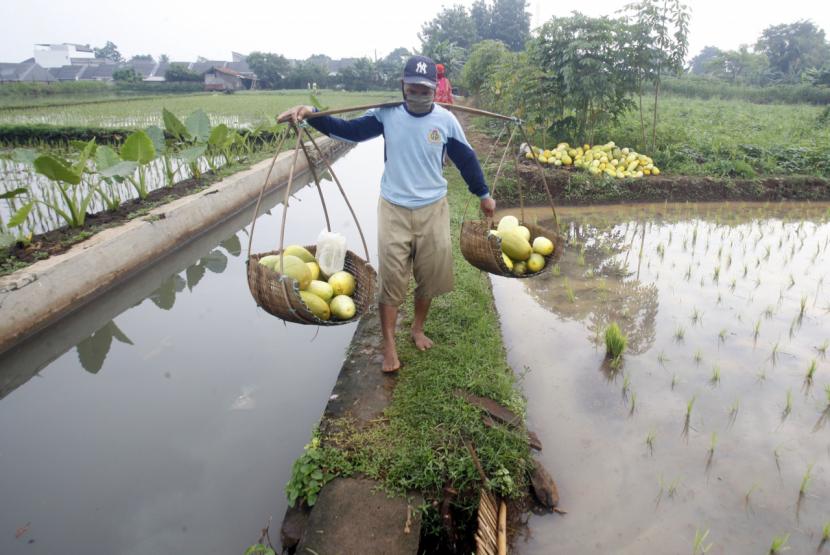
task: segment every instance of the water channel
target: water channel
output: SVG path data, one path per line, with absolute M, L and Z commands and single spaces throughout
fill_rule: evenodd
M 286 324 L 257 308 L 248 290 L 244 268 L 252 208 L 216 228 L 0 359 L 0 554 L 82 554 L 239 553 L 258 539 L 260 531 L 273 516 L 272 537 L 275 541 L 286 503 L 283 487 L 327 401 L 356 324 L 324 328 Z M 379 139 L 358 146 L 334 165 L 363 226 L 373 263 L 376 258 L 375 212 L 383 160 L 383 142 Z M 291 198 L 285 243 L 312 244 L 325 224 L 315 188 L 306 186 Z M 344 234 L 352 251 L 363 253 L 356 228 L 332 181 L 323 186 L 334 229 Z M 270 214 L 259 218 L 255 232 L 253 253 L 278 248 L 282 193 L 269 197 Z
M 713 544 L 709 553 L 768 553 L 774 537 L 786 537 L 794 553 L 815 553 L 830 513 L 830 361 L 826 358 L 830 336 L 830 289 L 825 277 L 830 273 L 830 209 L 827 204 L 665 204 L 561 209 L 559 218 L 569 243 L 557 269 L 532 280 L 492 279 L 510 365 L 522 375 L 530 428 L 537 431 L 545 448 L 539 457 L 557 480 L 565 515 L 531 516 L 526 536 L 516 542 L 520 554 L 594 554 L 693 553 L 695 539 L 710 531 L 703 545 Z M 605 360 L 604 329 L 615 320 L 629 338 L 621 368 L 612 369 Z M 550 208 L 526 214 L 541 221 L 550 217 Z

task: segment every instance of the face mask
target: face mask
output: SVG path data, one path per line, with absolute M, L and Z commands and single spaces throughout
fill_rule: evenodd
M 408 110 L 413 113 L 418 114 L 423 114 L 429 112 L 432 106 L 434 98 L 434 92 L 432 91 L 426 94 L 407 94 L 404 90 L 404 99 Z

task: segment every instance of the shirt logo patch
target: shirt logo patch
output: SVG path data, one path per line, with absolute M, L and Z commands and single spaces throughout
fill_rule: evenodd
M 434 129 L 430 130 L 427 136 L 428 142 L 432 144 L 441 144 L 442 142 L 441 134 L 437 128 L 432 128 Z

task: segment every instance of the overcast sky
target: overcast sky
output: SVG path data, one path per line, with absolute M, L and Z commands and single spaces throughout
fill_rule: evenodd
M 32 56 L 33 44 L 70 42 L 102 47 L 107 40 L 113 41 L 125 57 L 147 53 L 157 57 L 164 52 L 173 60 L 191 61 L 201 56 L 211 59 L 230 59 L 231 50 L 246 53 L 257 50 L 279 53 L 289 58 L 303 59 L 315 53 L 326 54 L 334 58 L 385 55 L 398 46 L 417 48 L 420 44 L 417 35 L 423 23 L 436 15 L 443 6 L 459 3 L 469 7 L 473 1 L 413 0 L 406 1 L 336 0 L 255 2 L 246 0 L 228 2 L 181 0 L 144 0 L 140 2 L 89 0 L 1 0 L 0 19 L 4 24 L 0 39 L 0 62 L 17 62 Z M 692 13 L 690 32 L 690 54 L 694 55 L 708 44 L 729 50 L 745 43 L 753 44 L 761 31 L 769 25 L 809 19 L 830 34 L 830 2 L 825 0 L 749 1 L 712 0 L 688 0 Z M 551 0 L 530 0 L 533 28 L 554 15 L 569 15 L 562 3 Z M 581 12 L 594 16 L 612 14 L 630 0 L 592 0 L 579 3 Z

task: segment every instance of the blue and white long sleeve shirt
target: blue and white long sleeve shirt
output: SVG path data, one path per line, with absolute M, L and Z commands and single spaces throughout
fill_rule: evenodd
M 362 116 L 352 120 L 348 120 L 327 116 L 307 120 L 312 127 L 333 138 L 350 142 L 364 141 L 382 135 L 385 141 L 385 164 L 381 185 L 381 196 L 390 203 L 412 209 L 432 204 L 447 195 L 447 182 L 443 175 L 443 155 L 445 151 L 458 168 L 470 191 L 480 198 L 488 198 L 489 192 L 480 164 L 458 121 L 452 113 L 440 106 L 434 105 L 431 111 L 425 114 L 410 113 L 402 103 L 398 106 L 370 109 Z

